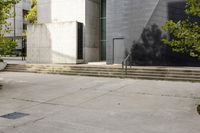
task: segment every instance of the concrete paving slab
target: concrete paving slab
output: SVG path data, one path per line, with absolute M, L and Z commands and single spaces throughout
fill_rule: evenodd
M 62 106 L 55 105 L 51 104 L 42 103 L 34 102 L 29 101 L 29 106 L 22 106 L 24 107 L 17 109 L 17 108 L 12 112 L 16 112 L 15 111 L 27 114 L 29 114 L 29 115 L 19 119 L 14 120 L 10 120 L 5 118 L 1 118 L 0 116 L 0 127 L 6 129 L 11 129 L 25 126 L 29 124 L 32 124 L 51 115 L 51 114 L 55 113 L 64 109 Z M 6 108 L 5 110 L 7 110 Z
M 91 108 L 101 110 L 103 111 L 108 110 L 132 110 L 130 111 L 137 110 L 141 110 L 141 111 L 145 110 L 154 112 L 155 111 L 163 111 L 167 113 L 167 110 L 172 111 L 181 111 L 185 112 L 193 110 L 193 114 L 195 111 L 196 104 L 198 104 L 199 100 L 193 99 L 171 97 L 159 96 L 143 95 L 137 94 L 129 96 L 127 95 L 121 96 L 123 95 L 116 95 L 108 94 L 101 97 L 96 98 L 89 102 L 81 104 L 80 106 L 86 108 Z
M 102 92 L 98 92 L 89 90 L 91 91 L 89 91 L 85 90 L 87 91 L 80 91 L 76 93 L 69 95 L 64 96 L 59 98 L 54 99 L 56 100 L 51 100 L 47 102 L 50 103 L 55 104 L 68 105 L 75 106 L 89 101 L 98 97 L 100 97 L 106 93 Z
M 177 132 L 184 133 L 188 133 L 188 131 L 198 132 L 199 128 L 198 127 L 194 129 L 193 128 L 194 126 L 198 126 L 198 124 L 200 120 L 195 117 L 184 117 L 183 114 L 180 117 L 177 112 L 177 116 L 175 118 L 173 115 L 157 114 L 152 114 L 147 111 L 122 111 L 118 110 L 114 111 L 108 111 L 94 110 L 82 108 L 66 108 L 66 110 L 61 111 L 37 122 L 36 125 L 40 128 L 46 125 L 46 128 L 49 128 L 48 123 L 52 123 L 52 125 L 50 124 L 50 128 L 59 128 L 61 133 L 65 131 L 66 132 L 81 132 L 81 130 L 84 132 L 89 127 L 94 129 L 88 131 L 90 133 L 95 132 L 99 132 L 99 133 L 103 131 L 102 129 L 104 129 L 104 131 L 115 132 L 127 133 L 138 132 L 158 133 L 162 131 L 164 133 Z M 69 123 L 76 125 L 76 129 L 72 130 L 70 129 L 74 126 L 67 127 Z M 79 126 L 77 125 L 82 125 L 80 126 L 87 128 L 83 129 Z M 184 115 L 188 115 L 186 112 Z M 64 128 L 63 125 L 67 125 Z M 20 128 L 24 128 L 26 127 L 22 127 Z M 28 131 L 27 128 L 26 131 Z M 186 125 L 188 126 L 183 126 Z
M 113 92 L 114 93 L 122 95 L 129 95 L 129 96 L 137 94 L 144 95 L 148 95 L 165 96 L 178 97 L 195 99 L 199 99 L 200 97 L 200 90 L 199 83 L 192 83 L 176 82 L 158 81 L 145 80 L 142 82 L 135 80 L 135 82 L 133 82 L 130 84 L 118 90 Z
M 50 75 L 41 74 L 19 73 L 14 73 L 4 72 L 0 74 L 0 84 L 4 86 L 0 91 L 0 115 L 4 115 L 8 113 L 17 112 L 26 113 L 30 115 L 14 120 L 10 120 L 0 117 L 0 133 L 83 133 L 164 133 L 199 133 L 200 129 L 199 125 L 200 121 L 200 117 L 196 110 L 197 104 L 200 104 L 200 83 L 181 82 L 142 80 L 118 79 L 106 78 L 84 77 L 72 76 Z
M 26 133 L 24 132 L 33 133 L 111 133 L 114 131 L 107 130 L 102 128 L 98 128 L 90 126 L 74 123 L 69 123 L 65 122 L 65 123 L 58 121 L 47 121 L 49 122 L 43 121 L 45 122 L 42 122 L 30 124 L 26 126 L 19 128 L 15 129 L 15 128 L 7 130 L 6 132 L 13 133 Z M 120 133 L 119 131 L 115 131 L 115 133 Z
M 0 98 L 0 116 L 10 113 L 18 111 L 31 106 L 35 105 L 35 103 L 31 103 L 26 101 L 19 101 L 14 99 L 4 98 Z

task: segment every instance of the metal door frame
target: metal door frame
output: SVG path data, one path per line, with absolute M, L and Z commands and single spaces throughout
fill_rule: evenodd
M 114 64 L 114 41 L 117 40 L 125 40 L 125 38 L 123 37 L 116 37 L 118 38 L 113 38 L 113 47 L 112 52 L 113 50 L 112 55 L 112 64 Z

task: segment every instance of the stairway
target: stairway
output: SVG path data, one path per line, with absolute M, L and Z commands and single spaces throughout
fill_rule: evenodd
M 25 72 L 36 73 L 53 74 L 70 75 L 89 76 L 102 77 L 123 78 L 143 79 L 160 80 L 184 81 L 199 82 L 200 82 L 200 68 L 180 68 L 160 67 L 137 67 L 129 68 L 127 73 L 128 73 L 126 76 L 125 72 L 118 66 L 119 67 L 111 66 L 100 66 L 80 65 L 57 65 L 51 64 L 47 65 L 33 64 L 8 64 L 5 70 L 3 71 L 10 72 Z

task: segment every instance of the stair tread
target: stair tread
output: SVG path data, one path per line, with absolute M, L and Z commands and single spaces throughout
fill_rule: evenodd
M 44 72 L 45 74 L 45 72 L 49 73 L 47 72 L 52 73 L 70 73 L 85 74 L 95 74 L 93 75 L 99 74 L 114 75 L 124 75 L 124 73 L 120 72 L 116 73 L 110 72 L 111 73 L 103 72 L 93 72 L 95 71 L 91 72 L 83 71 L 84 72 L 70 71 L 51 71 L 39 70 L 35 71 L 27 70 L 28 73 L 29 72 Z M 161 74 L 157 73 L 159 74 L 153 73 L 148 73 L 150 74 L 144 73 L 133 73 L 126 75 L 129 76 L 133 76 L 137 75 L 148 76 L 152 76 L 156 77 L 154 76 L 163 77 L 174 77 L 181 78 L 179 77 L 184 78 L 186 77 L 187 78 L 200 78 L 200 76 L 196 76 L 192 75 L 188 76 L 189 75 L 183 75 L 167 74 Z M 18 72 L 26 72 L 27 71 L 20 70 L 15 70 Z
M 170 76 L 174 75 L 183 76 L 200 77 L 200 72 L 199 74 L 197 73 L 188 73 L 184 72 L 180 73 L 168 72 L 160 72 L 156 73 L 152 72 L 140 71 L 131 71 L 133 72 L 128 72 L 128 75 L 135 74 L 150 75 L 172 75 Z M 65 70 L 55 69 L 52 71 L 67 72 L 75 72 L 79 73 L 83 72 L 84 73 L 105 73 L 110 74 L 113 73 L 111 74 L 125 73 L 121 71 L 123 70 L 117 71 L 103 71 L 87 70 L 89 71 L 85 70 L 84 71 L 78 70 L 79 71 L 75 70 Z M 9 71 L 51 71 L 53 70 L 45 69 L 8 69 L 8 68 L 4 70 Z
M 89 76 L 104 77 L 113 77 L 126 78 L 141 79 L 148 79 L 163 80 L 170 80 L 185 81 L 196 81 L 200 82 L 200 79 L 192 78 L 185 78 L 169 77 L 159 77 L 143 76 L 141 75 L 133 76 L 117 75 L 110 75 L 98 74 L 100 75 L 93 74 L 77 73 L 59 73 L 43 72 L 32 72 L 34 73 L 38 73 L 51 74 L 55 74 L 70 75 L 74 75 L 85 76 Z M 24 71 L 23 71 L 23 72 L 27 73 Z
M 129 78 L 149 79 L 164 80 L 170 80 L 191 81 L 196 81 L 200 82 L 200 70 L 182 69 L 178 70 L 178 69 L 154 68 L 155 69 L 149 68 L 134 68 L 128 69 L 127 73 L 129 74 L 125 75 L 125 71 L 124 73 L 121 68 L 117 67 L 113 68 L 109 67 L 106 67 L 83 66 L 65 65 L 34 65 L 30 64 L 26 65 L 17 64 L 13 65 L 9 63 L 4 71 L 11 72 L 20 72 L 41 73 L 53 74 L 74 75 L 87 76 L 108 77 Z

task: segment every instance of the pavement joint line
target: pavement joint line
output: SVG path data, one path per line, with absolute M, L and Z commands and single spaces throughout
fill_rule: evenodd
M 14 100 L 22 101 L 34 103 L 42 103 L 42 102 L 34 100 L 25 99 L 15 98 L 11 98 Z
M 43 102 L 37 101 L 26 99 L 15 98 L 11 98 L 11 99 L 21 101 L 29 102 L 34 103 L 38 103 L 38 104 L 27 107 L 22 108 L 18 111 L 26 109 L 30 109 L 31 108 L 39 105 L 42 104 L 54 105 L 57 106 L 55 105 L 62 106 L 63 106 L 63 104 L 59 104 L 51 103 L 51 101 L 56 100 L 56 99 L 71 95 L 73 95 L 81 91 L 85 91 L 101 85 L 103 83 L 98 83 L 100 84 L 94 85 L 90 87 L 83 88 L 77 91 L 70 94 L 66 94 L 62 96 L 57 97 Z M 73 80 L 75 80 L 74 78 Z
M 30 109 L 36 106 L 44 104 L 48 105 L 52 105 L 57 106 L 55 105 L 59 106 L 63 106 L 62 105 L 50 103 L 37 101 L 29 100 L 23 99 L 13 98 L 11 98 L 15 100 L 28 102 L 35 103 L 39 103 L 34 105 L 33 105 L 19 109 L 18 111 L 21 111 L 26 109 Z
M 35 123 L 42 120 L 46 118 L 48 116 L 44 116 L 44 117 L 39 118 L 33 121 L 33 123 Z
M 107 91 L 109 92 L 105 92 L 104 94 L 97 96 L 85 101 L 86 102 L 83 102 L 77 105 L 78 106 L 79 106 L 86 103 L 98 98 L 106 95 L 110 93 L 111 93 L 111 91 Z M 125 85 L 124 85 L 112 91 L 113 92 L 114 91 L 116 91 L 125 87 L 129 85 L 129 84 Z
M 29 109 L 36 106 L 44 104 L 51 105 L 66 107 L 77 108 L 81 108 L 86 109 L 88 108 L 84 108 L 79 105 L 81 105 L 95 99 L 108 94 L 123 88 L 131 84 L 126 84 L 128 85 L 124 85 L 116 89 L 111 92 L 111 91 L 105 93 L 101 95 L 90 99 L 86 101 L 76 105 L 62 104 L 50 103 L 50 101 L 41 102 L 37 101 L 35 101 L 29 100 L 36 103 L 40 103 L 29 107 L 23 108 L 19 110 L 20 112 L 20 110 Z M 17 99 L 15 100 L 20 100 L 24 101 L 24 99 Z M 82 89 L 81 91 L 83 91 Z M 26 99 L 25 101 L 27 101 Z
M 184 96 L 177 95 L 165 94 L 161 94 L 157 95 L 159 94 L 147 93 L 139 92 L 135 92 L 131 94 L 141 95 L 143 95 L 146 96 L 144 95 L 148 96 L 146 95 L 151 96 L 156 96 L 165 97 L 169 97 L 172 98 L 170 97 L 177 98 L 191 99 L 196 100 L 200 100 L 200 97 L 196 97 Z M 126 97 L 123 95 L 118 93 L 116 94 L 118 95 L 122 97 Z M 111 95 L 117 95 L 115 94 L 113 94 L 111 92 Z M 132 95 L 127 95 L 130 96 Z
M 95 85 L 88 87 L 84 88 L 80 88 L 80 89 L 70 94 L 66 94 L 52 99 L 45 101 L 45 103 L 50 103 L 50 102 L 60 98 L 64 98 L 62 97 L 73 95 L 77 93 L 82 91 L 86 91 L 98 86 L 99 86 L 103 83 Z M 59 105 L 59 104 L 58 103 L 58 105 Z
M 43 104 L 53 105 L 57 106 L 55 105 L 62 106 L 66 106 L 62 104 L 51 103 L 51 101 L 53 101 L 59 98 L 65 97 L 66 96 L 73 95 L 81 91 L 85 91 L 95 87 L 98 86 L 102 85 L 100 84 L 96 85 L 90 87 L 87 87 L 83 89 L 81 89 L 75 92 L 70 94 L 66 94 L 62 96 L 51 99 L 43 102 L 31 100 L 25 99 L 16 98 L 12 98 L 12 99 L 22 101 L 30 102 L 34 103 L 38 103 L 38 104 L 23 108 L 22 108 L 18 111 L 26 109 L 30 109 L 30 108 Z
M 28 100 L 30 103 L 30 101 L 33 102 L 38 103 L 38 104 L 23 108 L 22 108 L 19 110 L 17 111 L 21 111 L 26 109 L 30 109 L 39 105 L 45 104 L 47 105 L 51 105 L 65 107 L 76 108 L 89 109 L 87 108 L 79 106 L 83 104 L 84 104 L 90 101 L 98 98 L 108 94 L 113 95 L 114 95 L 112 92 L 116 91 L 125 87 L 129 85 L 123 85 L 123 86 L 111 92 L 111 91 L 105 93 L 101 95 L 90 99 L 77 105 L 62 104 L 55 104 L 47 102 L 43 102 Z M 136 93 L 134 94 L 145 95 L 150 95 L 154 96 L 154 94 L 146 93 L 147 94 L 143 93 L 138 92 L 140 93 Z M 125 97 L 125 96 L 118 94 L 117 95 L 121 97 Z M 23 99 L 14 99 L 17 100 L 22 100 L 23 102 Z M 160 96 L 162 95 L 158 95 L 156 96 Z M 200 99 L 200 98 L 198 99 L 199 101 Z M 174 97 L 173 95 L 172 97 Z M 25 101 L 27 101 L 26 99 Z
M 60 106 L 67 107 L 65 106 L 70 107 L 74 107 L 77 105 L 69 105 L 61 104 L 51 103 L 49 102 L 58 99 L 56 98 L 57 99 L 48 100 L 44 102 L 37 101 L 25 99 L 13 98 L 10 99 L 21 101 L 29 102 L 33 103 L 37 103 L 39 104 L 28 106 L 30 107 L 25 107 L 18 110 L 19 111 L 25 110 L 26 109 L 30 109 L 36 106 L 44 104 L 51 105 Z M 68 95 L 70 95 L 74 94 L 80 91 L 84 91 L 83 90 L 79 90 L 71 94 Z M 59 97 L 57 98 L 61 98 L 67 96 L 66 94 L 65 96 Z
M 16 100 L 29 102 L 34 103 L 38 103 L 38 104 L 27 107 L 22 108 L 19 110 L 17 111 L 21 111 L 25 109 L 29 109 L 36 106 L 43 104 L 52 105 L 58 106 L 62 106 L 66 107 L 67 106 L 74 107 L 79 106 L 90 101 L 103 96 L 118 90 L 123 88 L 131 84 L 126 84 L 128 85 L 124 85 L 114 90 L 107 92 L 106 92 L 103 94 L 96 97 L 90 99 L 77 105 L 69 105 L 61 104 L 51 103 L 51 101 L 56 100 L 56 99 L 71 95 L 76 94 L 78 92 L 82 91 L 86 91 L 85 89 L 83 90 L 79 90 L 71 94 L 67 95 L 66 95 L 59 97 L 49 100 L 43 102 L 31 100 L 26 99 L 12 98 L 12 99 Z M 90 86 L 89 88 L 91 88 Z

